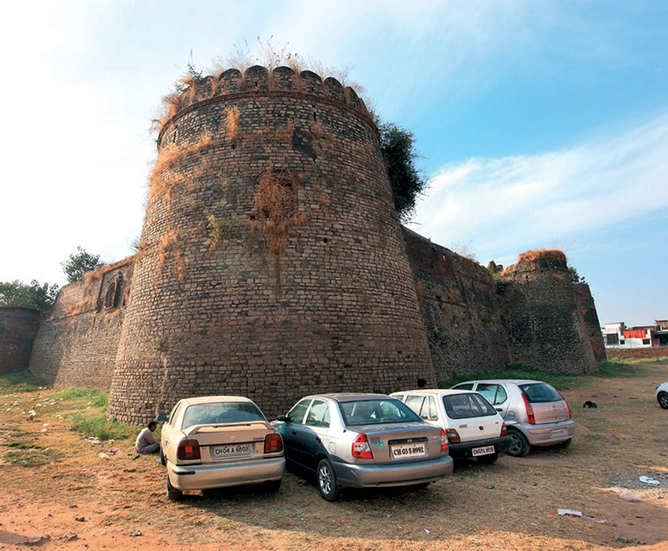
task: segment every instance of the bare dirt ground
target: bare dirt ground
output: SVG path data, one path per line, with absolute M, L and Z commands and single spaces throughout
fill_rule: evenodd
M 575 443 L 567 450 L 539 449 L 522 458 L 503 457 L 495 466 L 470 465 L 456 470 L 453 476 L 418 491 L 407 490 L 350 492 L 336 504 L 323 501 L 312 484 L 288 472 L 280 491 L 274 495 L 253 488 L 206 495 L 193 494 L 180 503 L 169 502 L 165 496 L 165 471 L 153 455 L 135 458 L 130 441 L 96 443 L 71 430 L 65 403 L 49 399 L 57 393 L 52 389 L 0 397 L 0 549 L 143 549 L 278 551 L 390 550 L 559 549 L 571 550 L 638 549 L 653 551 L 668 549 L 668 410 L 661 410 L 654 398 L 655 385 L 668 380 L 668 362 L 640 364 L 636 376 L 610 379 L 589 378 L 583 386 L 566 391 L 577 425 Z M 583 516 L 560 515 L 558 509 L 578 510 Z M 661 482 L 657 487 L 639 481 L 643 475 Z M 597 409 L 581 408 L 586 399 L 597 402 Z M 29 422 L 23 411 L 35 408 L 37 416 Z

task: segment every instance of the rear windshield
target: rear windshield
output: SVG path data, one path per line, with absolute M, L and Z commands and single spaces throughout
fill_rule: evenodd
M 345 425 L 348 426 L 356 426 L 374 424 L 381 424 L 401 422 L 422 422 L 419 416 L 401 402 L 393 398 L 388 398 L 384 399 L 352 401 L 339 403 Z
M 551 386 L 545 383 L 530 383 L 528 384 L 520 384 L 519 387 L 527 397 L 530 403 L 540 403 L 560 401 L 564 398 Z
M 496 415 L 496 411 L 485 398 L 480 395 L 475 393 L 467 394 L 443 395 L 443 402 L 448 416 L 452 419 L 463 419 L 476 417 L 491 416 Z
M 218 403 L 198 404 L 189 406 L 185 413 L 182 429 L 195 425 L 212 424 L 220 424 L 255 421 L 266 421 L 265 417 L 254 403 L 246 402 L 228 402 L 224 403 Z

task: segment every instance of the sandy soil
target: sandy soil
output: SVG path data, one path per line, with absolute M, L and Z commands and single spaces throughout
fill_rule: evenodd
M 0 549 L 131 549 L 264 550 L 371 550 L 558 549 L 581 550 L 616 549 L 668 550 L 668 412 L 660 409 L 653 396 L 655 385 L 668 379 L 668 363 L 644 364 L 640 377 L 591 380 L 585 387 L 567 391 L 577 425 L 575 442 L 568 450 L 536 449 L 524 458 L 502 457 L 496 465 L 486 467 L 473 464 L 457 469 L 453 476 L 419 491 L 408 490 L 349 492 L 339 503 L 324 502 L 313 485 L 288 472 L 278 495 L 268 494 L 255 487 L 203 496 L 195 492 L 180 503 L 169 502 L 164 495 L 164 469 L 153 456 L 134 457 L 130 442 L 94 442 L 70 430 L 64 404 L 49 402 L 50 390 L 0 398 Z M 36 446 L 19 451 L 36 460 L 23 467 L 16 459 L 16 441 Z M 34 421 L 28 421 L 22 411 L 42 404 Z M 579 511 L 583 516 L 559 515 L 559 508 Z M 641 475 L 660 481 L 658 486 L 641 483 Z M 585 400 L 596 401 L 598 409 L 581 408 Z

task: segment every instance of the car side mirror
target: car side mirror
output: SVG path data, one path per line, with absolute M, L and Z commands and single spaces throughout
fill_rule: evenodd
M 280 414 L 277 418 L 278 422 L 279 421 L 287 422 L 288 420 L 288 419 L 287 415 L 283 414 Z
M 165 422 L 169 419 L 167 417 L 165 414 L 161 414 L 157 416 L 157 421 L 160 422 L 164 423 Z

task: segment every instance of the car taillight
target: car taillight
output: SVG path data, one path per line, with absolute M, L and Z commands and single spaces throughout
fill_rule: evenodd
M 372 452 L 368 442 L 367 436 L 363 432 L 357 436 L 353 442 L 351 452 L 353 457 L 356 458 L 373 459 Z
M 561 392 L 557 391 L 561 396 L 566 404 L 568 411 L 569 420 L 570 419 L 572 419 L 572 411 L 570 405 L 568 401 L 565 397 Z
M 534 425 L 536 424 L 535 419 L 534 413 L 531 405 L 527 396 L 523 391 L 522 393 L 522 397 L 525 405 L 528 418 L 529 424 Z
M 441 441 L 441 453 L 449 452 L 448 436 L 447 435 L 445 430 L 441 428 L 441 433 L 440 437 Z M 456 430 L 455 433 L 456 435 Z
M 459 443 L 461 440 L 459 435 L 457 431 L 456 430 L 452 428 L 448 428 L 445 432 L 446 432 L 448 441 L 452 443 Z
M 500 436 L 507 436 L 507 428 L 505 422 L 503 423 L 502 424 Z
M 179 460 L 200 460 L 201 458 L 199 442 L 193 439 L 185 440 L 179 443 L 177 450 L 177 456 Z
M 274 433 L 266 435 L 264 443 L 264 452 L 265 454 L 278 452 L 282 451 L 283 447 L 282 439 L 279 434 Z

